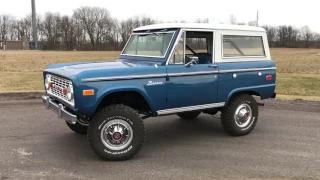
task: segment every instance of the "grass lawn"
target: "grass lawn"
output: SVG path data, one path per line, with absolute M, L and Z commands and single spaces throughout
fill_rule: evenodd
M 15 91 L 13 92 L 23 91 L 42 90 L 43 90 L 44 87 L 42 83 L 43 81 L 41 72 L 0 72 L 0 92 L 10 92 Z
M 300 96 L 316 96 L 320 97 L 320 74 L 294 74 L 282 73 L 278 73 L 277 78 L 277 85 L 276 92 L 281 95 Z
M 43 90 L 41 71 L 48 65 L 57 63 L 74 62 L 84 61 L 107 60 L 113 60 L 118 58 L 119 52 L 106 51 L 100 52 L 81 52 L 73 51 L 69 52 L 55 51 L 0 51 L 0 92 L 21 91 Z M 277 49 L 271 49 L 272 60 L 275 60 L 277 67 L 277 87 L 276 91 L 281 99 L 297 99 L 320 100 L 320 49 L 292 49 L 281 48 Z

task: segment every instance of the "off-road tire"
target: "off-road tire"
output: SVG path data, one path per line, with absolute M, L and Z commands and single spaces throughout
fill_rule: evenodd
M 105 160 L 116 161 L 126 160 L 131 158 L 136 155 L 141 148 L 145 140 L 146 133 L 144 125 L 142 120 L 137 112 L 133 109 L 127 106 L 119 104 L 114 104 L 101 109 L 94 115 L 90 121 L 87 136 L 88 141 L 93 151 L 100 157 Z M 101 130 L 102 132 L 104 126 L 106 126 L 108 122 L 114 120 L 119 120 L 117 119 L 123 120 L 129 124 L 132 129 L 133 134 L 131 143 L 127 146 L 120 150 L 113 150 L 104 145 L 101 135 Z
M 251 95 L 247 94 L 239 94 L 231 98 L 230 102 L 226 105 L 221 112 L 221 120 L 222 126 L 227 133 L 233 136 L 243 136 L 249 134 L 254 128 L 258 120 L 259 113 L 258 110 L 258 106 L 256 101 Z M 236 122 L 235 118 L 234 118 L 237 108 L 244 104 L 245 104 L 249 105 L 252 111 L 252 117 L 249 119 L 250 123 L 245 127 L 240 127 Z
M 199 111 L 191 111 L 189 112 L 184 112 L 176 114 L 182 119 L 185 120 L 191 120 L 195 119 L 199 116 L 201 112 Z
M 78 123 L 78 122 L 75 124 L 74 125 L 67 122 L 66 121 L 67 126 L 73 131 L 78 134 L 83 134 L 81 135 L 87 134 L 87 132 L 88 126 L 85 126 Z

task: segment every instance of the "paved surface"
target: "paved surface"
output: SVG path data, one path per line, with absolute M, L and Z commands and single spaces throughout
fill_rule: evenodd
M 276 102 L 271 101 L 266 106 L 260 108 L 260 119 L 254 131 L 249 136 L 234 138 L 224 133 L 220 124 L 219 120 L 208 115 L 201 115 L 197 122 L 183 122 L 176 116 L 171 116 L 146 120 L 147 140 L 139 154 L 129 161 L 119 162 L 107 162 L 100 159 L 92 152 L 86 140 L 86 136 L 78 135 L 70 131 L 63 121 L 59 120 L 53 112 L 48 111 L 37 101 L 14 101 L 10 103 L 0 103 L 0 180 L 9 179 L 132 179 L 246 179 L 250 178 L 257 179 L 320 179 L 320 104 L 314 103 L 302 103 Z

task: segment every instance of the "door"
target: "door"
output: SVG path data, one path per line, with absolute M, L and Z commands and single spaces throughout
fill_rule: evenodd
M 218 68 L 217 64 L 214 64 L 213 53 L 213 36 L 214 32 L 196 31 L 183 31 L 175 48 L 167 64 L 167 72 L 168 76 L 167 83 L 167 109 L 182 108 L 192 106 L 206 105 L 216 103 L 217 98 Z

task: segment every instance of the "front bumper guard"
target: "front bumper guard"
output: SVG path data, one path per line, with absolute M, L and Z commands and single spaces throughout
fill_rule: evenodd
M 58 104 L 52 101 L 49 96 L 42 96 L 42 100 L 45 105 L 47 109 L 50 109 L 56 113 L 60 119 L 64 119 L 66 121 L 71 124 L 76 124 L 77 120 L 77 116 L 71 113 L 66 110 L 64 105 L 60 103 Z

